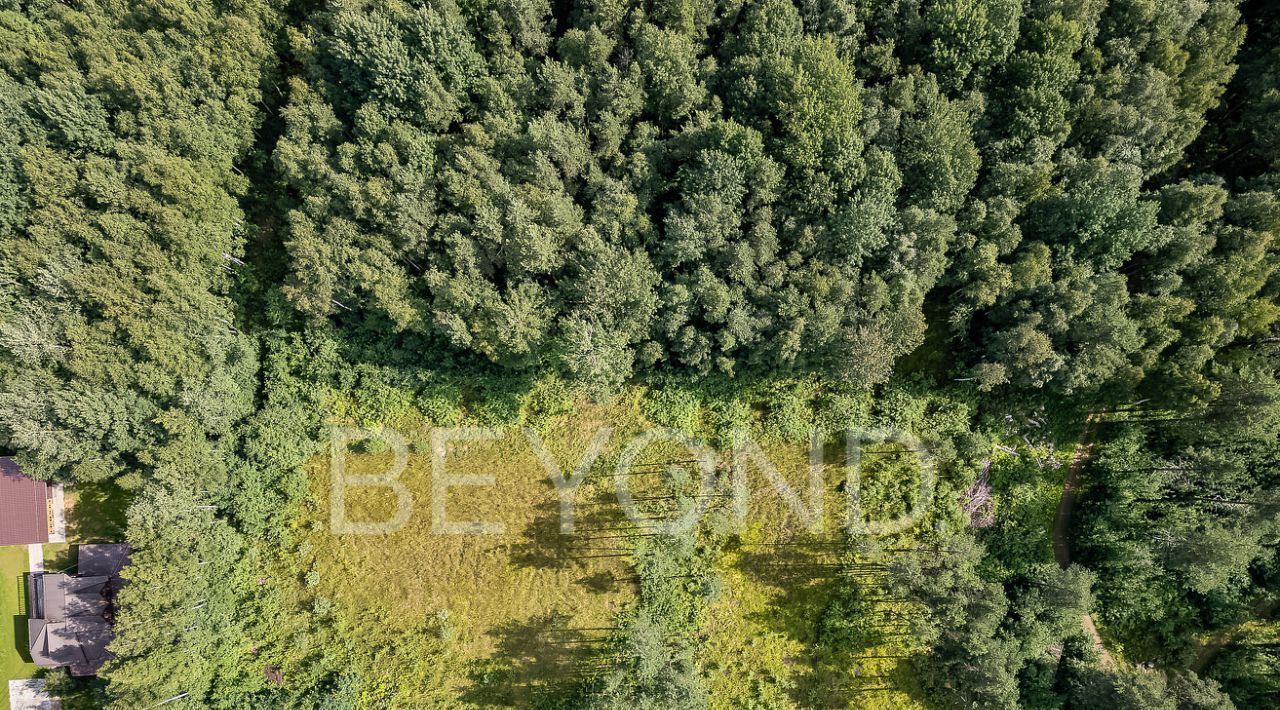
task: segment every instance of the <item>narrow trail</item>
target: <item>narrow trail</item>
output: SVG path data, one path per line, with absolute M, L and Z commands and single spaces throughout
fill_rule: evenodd
M 1081 474 L 1093 451 L 1097 420 L 1097 415 L 1091 413 L 1086 419 L 1083 433 L 1074 453 L 1071 465 L 1066 475 L 1055 518 L 1053 536 L 1055 561 L 1064 569 L 1070 566 L 1070 525 L 1076 496 L 1080 488 Z M 1189 670 L 1198 673 L 1202 672 L 1220 651 L 1238 638 L 1248 624 L 1259 619 L 1269 619 L 1280 607 L 1280 601 L 1270 601 L 1259 604 L 1251 618 L 1240 624 L 1217 631 L 1204 641 L 1195 658 L 1188 666 Z M 1090 614 L 1083 614 L 1082 624 L 1086 632 L 1092 639 L 1105 667 L 1116 668 L 1116 663 L 1105 647 Z
M 1092 454 L 1094 436 L 1096 432 L 1096 416 L 1091 414 L 1086 418 L 1084 431 L 1074 453 L 1072 462 L 1066 475 L 1054 522 L 1053 539 L 1055 559 L 1064 570 L 1071 565 L 1069 540 L 1071 519 L 1076 495 L 1079 489 L 1082 470 Z M 1082 624 L 1086 632 L 1092 639 L 1100 655 L 1103 667 L 1116 668 L 1116 663 L 1105 647 L 1090 614 L 1086 613 L 1082 618 Z
M 1277 609 L 1280 603 L 1276 601 L 1270 601 L 1259 604 L 1256 608 L 1251 618 L 1237 625 L 1220 630 L 1212 634 L 1204 643 L 1199 650 L 1196 657 L 1189 666 L 1190 670 L 1198 674 L 1202 672 L 1219 652 L 1238 638 L 1250 623 L 1268 619 Z

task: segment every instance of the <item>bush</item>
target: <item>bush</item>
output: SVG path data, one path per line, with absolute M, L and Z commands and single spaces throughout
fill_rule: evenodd
M 711 435 L 711 444 L 718 447 L 726 447 L 732 445 L 734 430 L 748 430 L 752 423 L 752 409 L 746 401 L 735 397 L 717 397 L 708 403 L 706 412 Z
M 348 446 L 348 450 L 354 453 L 371 455 L 384 453 L 390 449 L 389 444 L 383 439 L 379 437 L 371 437 L 352 442 Z
M 783 382 L 771 387 L 767 393 L 766 410 L 763 426 L 766 435 L 785 441 L 794 442 L 807 442 L 815 424 L 811 401 L 813 396 L 812 385 L 806 382 Z
M 861 509 L 870 521 L 890 521 L 905 515 L 918 500 L 920 492 L 920 470 L 913 456 L 866 455 L 862 461 L 860 487 Z M 888 448 L 888 444 L 882 444 L 875 448 Z
M 881 393 L 875 404 L 875 412 L 874 423 L 878 426 L 903 432 L 916 433 L 922 431 L 928 399 L 915 393 L 907 385 L 900 383 L 889 383 Z
M 837 389 L 824 392 L 818 396 L 816 405 L 815 424 L 828 438 L 839 437 L 843 431 L 863 429 L 869 426 L 871 421 L 870 414 L 873 400 L 871 391 L 866 389 Z
M 519 426 L 524 422 L 525 404 L 530 388 L 527 382 L 523 378 L 490 376 L 480 380 L 481 386 L 475 391 L 475 395 L 470 404 L 469 413 L 480 426 Z
M 702 400 L 699 394 L 691 389 L 667 381 L 653 384 L 645 393 L 642 403 L 642 412 L 649 420 L 658 425 L 682 431 L 695 436 L 701 429 Z
M 419 386 L 415 401 L 415 405 L 430 425 L 440 427 L 456 426 L 462 419 L 463 392 L 455 382 L 434 379 Z
M 554 376 L 548 376 L 537 381 L 528 395 L 525 407 L 525 419 L 536 425 L 558 416 L 574 412 L 576 395 L 575 389 L 561 378 Z
M 971 406 L 955 398 L 945 395 L 937 395 L 929 399 L 921 424 L 921 431 L 939 435 L 957 434 L 968 430 L 972 416 Z
M 394 423 L 408 413 L 413 406 L 414 398 L 409 390 L 391 384 L 391 373 L 385 369 L 362 365 L 357 368 L 357 381 L 351 392 L 352 405 L 350 413 L 360 426 L 366 427 Z
M 838 649 L 857 650 L 873 646 L 883 641 L 883 635 L 876 623 L 876 608 L 874 604 L 861 598 L 856 587 L 842 589 L 832 597 L 818 619 L 816 634 L 817 644 L 828 649 Z

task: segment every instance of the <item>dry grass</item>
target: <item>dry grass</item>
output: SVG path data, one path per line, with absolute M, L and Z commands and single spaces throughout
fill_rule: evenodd
M 421 436 L 400 481 L 414 494 L 415 508 L 408 525 L 386 536 L 333 535 L 329 530 L 329 459 L 321 456 L 309 464 L 313 492 L 300 527 L 305 533 L 303 569 L 315 569 L 311 589 L 299 584 L 300 593 L 332 600 L 341 627 L 366 629 L 358 642 L 371 648 L 393 644 L 397 633 L 412 633 L 447 617 L 448 662 L 435 663 L 431 684 L 442 684 L 439 702 L 460 705 L 557 705 L 584 675 L 599 667 L 615 614 L 635 596 L 627 536 L 635 532 L 617 504 L 612 473 L 625 442 L 648 426 L 634 400 L 609 407 L 586 405 L 543 426 L 542 437 L 563 471 L 577 465 L 599 427 L 613 427 L 611 442 L 577 495 L 578 533 L 563 536 L 559 530 L 559 496 L 520 430 L 508 430 L 500 441 L 453 444 L 448 459 L 449 473 L 493 475 L 496 485 L 449 490 L 448 519 L 503 524 L 502 535 L 444 535 L 431 531 L 431 458 Z M 842 469 L 830 465 L 826 473 L 823 531 L 810 534 L 757 468 L 750 468 L 747 524 L 720 562 L 724 590 L 694 634 L 716 707 L 914 707 L 910 668 L 897 659 L 866 657 L 904 655 L 898 643 L 835 650 L 814 648 L 817 620 L 834 590 L 846 511 Z M 348 489 L 348 518 L 380 522 L 391 518 L 395 498 L 385 489 Z M 804 445 L 765 444 L 765 452 L 796 492 L 804 492 L 809 453 Z M 656 466 L 627 477 L 647 514 L 662 515 L 667 509 Z M 390 465 L 392 454 L 352 454 L 347 458 L 348 476 L 378 474 Z M 641 463 L 683 461 L 692 457 L 671 443 L 646 448 Z M 841 452 L 830 450 L 825 459 L 835 462 Z M 717 497 L 712 505 L 723 510 L 727 501 Z
M 383 626 L 365 640 L 375 645 L 380 637 L 421 628 L 425 620 L 447 619 L 455 665 L 446 680 L 448 695 L 476 704 L 526 704 L 569 690 L 584 673 L 596 666 L 616 611 L 635 596 L 625 535 L 630 532 L 617 505 L 610 475 L 624 441 L 645 425 L 633 407 L 624 403 L 610 408 L 582 405 L 576 414 L 543 427 L 546 446 L 566 473 L 579 463 L 599 426 L 614 427 L 612 442 L 577 494 L 577 532 L 571 536 L 560 533 L 559 495 L 520 430 L 505 430 L 503 440 L 452 444 L 447 462 L 450 475 L 493 475 L 496 485 L 449 489 L 446 510 L 450 521 L 482 521 L 504 525 L 503 534 L 455 535 L 433 533 L 431 454 L 414 453 L 399 480 L 412 492 L 416 504 L 408 524 L 398 532 L 381 536 L 335 535 L 329 532 L 329 457 L 316 458 L 309 467 L 313 491 L 302 528 L 309 531 L 305 546 L 319 578 L 315 592 L 332 600 L 339 612 L 349 619 L 376 619 Z M 394 495 L 385 489 L 349 489 L 347 505 L 350 520 L 383 521 L 393 516 Z M 348 454 L 348 476 L 380 473 L 390 465 L 392 454 Z M 644 452 L 647 461 L 670 459 L 673 452 L 657 445 Z M 636 496 L 643 496 L 646 486 L 637 475 Z

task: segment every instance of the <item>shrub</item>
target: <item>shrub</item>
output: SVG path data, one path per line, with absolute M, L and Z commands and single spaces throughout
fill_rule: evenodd
M 462 419 L 463 392 L 456 382 L 434 379 L 425 383 L 419 387 L 415 401 L 417 408 L 430 425 L 443 427 L 456 426 Z
M 708 402 L 707 411 L 708 424 L 711 431 L 711 442 L 714 446 L 725 447 L 732 445 L 733 432 L 738 429 L 747 430 L 751 427 L 753 417 L 750 405 L 744 400 L 734 397 L 717 397 Z
M 955 398 L 945 395 L 938 395 L 930 398 L 921 423 L 921 431 L 940 435 L 961 433 L 968 430 L 972 412 L 969 405 Z
M 476 390 L 468 411 L 476 422 L 483 426 L 518 426 L 524 422 L 525 404 L 530 388 L 527 382 L 523 378 L 490 376 L 479 380 L 480 387 Z
M 413 396 L 410 391 L 392 384 L 390 371 L 370 366 L 358 366 L 357 371 L 357 381 L 351 392 L 352 405 L 350 414 L 362 426 L 367 427 L 395 422 L 409 412 L 413 404 Z
M 916 394 L 905 384 L 893 383 L 885 387 L 876 401 L 874 423 L 878 426 L 905 432 L 916 433 L 922 430 L 926 408 L 928 403 L 927 398 Z
M 691 389 L 667 381 L 652 385 L 646 392 L 642 404 L 642 412 L 651 421 L 659 425 L 679 430 L 691 435 L 698 433 L 701 428 L 702 401 L 700 395 Z
M 816 401 L 815 424 L 827 437 L 838 437 L 841 432 L 851 429 L 855 430 L 866 428 L 871 423 L 872 392 L 866 389 L 837 389 L 821 393 Z
M 785 441 L 796 442 L 807 442 L 815 424 L 812 406 L 812 384 L 800 382 L 784 382 L 771 387 L 767 393 L 766 410 L 763 426 L 766 435 Z
M 532 423 L 539 424 L 560 415 L 571 413 L 575 407 L 576 390 L 560 377 L 548 376 L 537 381 L 529 393 L 525 407 L 525 419 Z

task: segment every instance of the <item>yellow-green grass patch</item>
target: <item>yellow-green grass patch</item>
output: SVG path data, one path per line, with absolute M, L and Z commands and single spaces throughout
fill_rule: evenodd
M 884 552 L 851 558 L 844 529 L 847 519 L 846 472 L 836 462 L 842 458 L 843 447 L 828 447 L 825 458 L 823 521 L 820 529 L 805 531 L 795 512 L 776 491 L 774 485 L 755 468 L 748 471 L 748 528 L 727 548 L 719 565 L 724 584 L 722 596 L 709 608 L 701 633 L 705 636 L 701 657 L 711 690 L 713 708 L 796 707 L 916 708 L 920 692 L 907 657 L 913 653 L 900 620 L 911 611 L 899 603 L 885 600 L 879 568 Z M 829 603 L 852 584 L 869 600 L 868 613 L 878 638 L 861 645 L 823 644 L 819 636 L 821 618 Z M 776 444 L 764 448 L 783 479 L 797 492 L 805 490 L 809 464 L 808 447 Z M 868 452 L 863 459 L 863 489 L 876 488 L 878 475 L 900 475 L 899 466 L 883 466 Z M 894 447 L 882 444 L 865 447 L 865 451 L 885 451 Z
M 520 429 L 505 429 L 501 440 L 450 444 L 448 475 L 492 475 L 495 485 L 450 488 L 445 499 L 448 520 L 502 523 L 501 535 L 450 535 L 433 532 L 430 438 L 411 411 L 396 427 L 413 444 L 408 466 L 398 479 L 413 496 L 414 510 L 404 529 L 385 535 L 334 535 L 330 529 L 330 459 L 321 455 L 308 464 L 312 492 L 298 525 L 303 541 L 292 596 L 301 608 L 322 607 L 335 618 L 333 625 L 364 650 L 354 656 L 379 659 L 357 670 L 395 685 L 406 674 L 439 691 L 433 702 L 449 705 L 550 704 L 601 666 L 617 613 L 635 598 L 628 536 L 649 531 L 626 520 L 616 499 L 614 469 L 624 446 L 648 426 L 634 397 L 610 406 L 580 404 L 573 414 L 542 422 L 541 436 L 563 472 L 577 466 L 600 427 L 611 427 L 614 434 L 576 497 L 577 533 L 560 534 L 559 495 Z M 811 533 L 754 462 L 748 468 L 747 527 L 738 529 L 723 487 L 711 493 L 709 525 L 721 535 L 725 524 L 735 528 L 718 566 L 722 576 L 721 594 L 705 613 L 701 627 L 689 630 L 717 707 L 776 706 L 915 707 L 919 692 L 907 661 L 902 606 L 884 598 L 878 572 L 857 575 L 879 624 L 876 639 L 861 648 L 817 643 L 818 620 L 839 583 L 837 573 L 849 542 L 844 532 L 847 511 L 842 444 L 825 450 L 823 530 Z M 644 515 L 662 517 L 674 508 L 663 464 L 675 463 L 695 475 L 690 453 L 671 441 L 647 446 L 627 480 Z M 915 484 L 914 458 L 891 443 L 865 446 L 863 490 L 869 504 L 899 495 L 911 498 Z M 346 489 L 347 520 L 379 523 L 393 518 L 397 495 L 386 487 Z M 764 452 L 796 493 L 805 498 L 809 451 L 805 444 L 764 443 Z M 390 451 L 345 454 L 347 478 L 383 473 L 395 459 Z M 430 658 L 412 658 L 394 648 L 411 634 L 442 635 Z M 719 452 L 719 472 L 727 472 L 728 452 Z M 404 689 L 376 696 L 384 704 Z
M 303 570 L 312 565 L 311 586 L 299 585 L 299 597 L 313 595 L 332 600 L 338 614 L 353 624 L 374 622 L 359 642 L 374 646 L 402 633 L 429 626 L 444 628 L 450 662 L 444 672 L 442 696 L 480 705 L 512 703 L 522 705 L 561 693 L 598 667 L 617 612 L 635 596 L 627 535 L 635 531 L 624 519 L 614 497 L 612 470 L 623 444 L 645 424 L 630 406 L 601 407 L 583 404 L 574 415 L 546 424 L 540 436 L 565 474 L 577 467 L 600 426 L 615 428 L 609 445 L 576 496 L 576 533 L 562 535 L 558 492 L 520 429 L 504 429 L 501 440 L 451 443 L 446 462 L 450 476 L 493 476 L 494 485 L 452 487 L 447 491 L 445 508 L 449 521 L 481 521 L 505 527 L 500 534 L 445 534 L 432 530 L 432 459 L 426 435 L 404 434 L 417 443 L 399 480 L 413 496 L 413 512 L 402 530 L 384 535 L 334 535 L 330 529 L 330 457 L 318 457 L 309 464 L 311 494 L 300 528 L 305 531 Z M 347 520 L 373 522 L 390 520 L 395 514 L 396 495 L 387 488 L 347 488 Z M 394 460 L 390 451 L 375 454 L 347 453 L 347 478 L 383 473 Z M 646 448 L 641 461 L 689 459 L 667 444 Z M 636 498 L 647 497 L 650 476 L 634 476 Z

